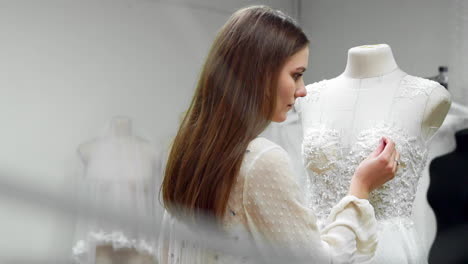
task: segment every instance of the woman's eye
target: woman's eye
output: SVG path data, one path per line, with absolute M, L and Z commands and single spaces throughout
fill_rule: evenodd
M 294 75 L 294 80 L 298 80 L 303 74 L 298 73 Z

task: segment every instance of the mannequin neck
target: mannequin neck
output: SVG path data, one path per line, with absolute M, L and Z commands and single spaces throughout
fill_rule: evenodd
M 456 144 L 456 152 L 462 153 L 464 154 L 468 154 L 468 129 L 464 129 L 464 130 L 459 131 L 455 134 Z
M 378 45 L 370 45 L 360 46 L 349 49 L 347 64 L 343 75 L 350 78 L 361 79 L 382 76 L 399 68 L 395 61 L 390 47 L 386 44 L 380 44 Z
M 111 120 L 110 135 L 120 137 L 125 136 L 130 136 L 132 133 L 132 128 L 131 121 L 129 118 L 125 117 L 115 117 Z

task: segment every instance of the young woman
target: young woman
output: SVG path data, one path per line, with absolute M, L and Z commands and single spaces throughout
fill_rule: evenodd
M 393 178 L 397 168 L 399 156 L 391 139 L 383 138 L 380 145 L 356 170 L 349 188 L 349 195 L 343 198 L 331 211 L 328 227 L 318 230 L 314 213 L 302 205 L 302 196 L 293 174 L 288 155 L 283 149 L 274 143 L 258 136 L 270 122 L 282 122 L 298 97 L 304 97 L 306 93 L 302 76 L 308 66 L 309 42 L 302 30 L 292 19 L 281 12 L 265 6 L 252 6 L 236 11 L 219 32 L 204 64 L 193 100 L 175 138 L 169 155 L 162 187 L 163 199 L 167 212 L 165 222 L 180 218 L 184 221 L 197 221 L 201 215 L 212 216 L 226 233 L 243 232 L 260 248 L 267 245 L 296 252 L 306 252 L 311 263 L 350 263 L 366 261 L 373 257 L 377 243 L 374 212 L 367 200 L 369 192 Z M 171 224 L 163 226 L 160 250 L 160 263 L 228 263 L 226 256 L 215 254 L 195 254 L 195 245 L 169 241 Z

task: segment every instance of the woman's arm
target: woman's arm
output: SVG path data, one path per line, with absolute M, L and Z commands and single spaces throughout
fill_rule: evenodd
M 368 201 L 354 196 L 346 196 L 331 210 L 330 219 L 331 223 L 322 230 L 318 230 L 315 214 L 303 205 L 302 196 L 292 171 L 287 153 L 278 146 L 258 155 L 253 162 L 244 179 L 243 203 L 247 220 L 248 227 L 255 241 L 261 246 L 271 247 L 279 254 L 295 254 L 290 257 L 302 255 L 311 263 L 357 263 L 368 260 L 373 257 L 377 246 L 376 229 L 376 222 L 373 208 Z

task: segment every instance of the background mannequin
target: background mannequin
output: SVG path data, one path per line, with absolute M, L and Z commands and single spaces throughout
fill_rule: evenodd
M 436 220 L 435 215 L 427 200 L 427 195 L 430 179 L 429 172 L 430 162 L 436 157 L 452 152 L 456 148 L 455 135 L 456 132 L 463 129 L 468 128 L 468 108 L 453 101 L 452 102 L 450 109 L 443 123 L 438 131 L 434 135 L 430 141 L 428 148 L 428 161 L 424 169 L 423 174 L 419 182 L 413 210 L 413 217 L 418 234 L 422 239 L 425 247 L 429 249 L 434 241 L 436 234 Z
M 435 82 L 408 75 L 398 68 L 389 45 L 383 44 L 354 47 L 348 51 L 348 59 L 345 71 L 338 77 L 312 84 L 307 86 L 308 96 L 297 103 L 301 113 L 304 138 L 302 149 L 305 165 L 310 178 L 312 198 L 309 206 L 314 207 L 318 212 L 318 218 L 325 222 L 328 205 L 346 194 L 346 186 L 358 161 L 371 152 L 372 147 L 376 146 L 381 136 L 388 136 L 394 140 L 401 155 L 401 165 L 396 178 L 371 195 L 370 200 L 376 210 L 376 216 L 380 224 L 379 245 L 374 263 L 424 263 L 427 250 L 420 245 L 410 216 L 418 181 L 425 163 L 427 142 L 441 125 L 450 107 L 450 96 L 444 87 Z
M 429 255 L 430 263 L 468 263 L 468 255 L 466 241 L 468 234 L 468 129 L 464 129 L 456 133 L 456 147 L 455 151 L 435 159 L 431 162 L 430 169 L 430 178 L 431 180 L 427 196 L 429 202 L 434 211 L 437 221 L 437 234 Z
M 106 136 L 94 139 L 79 146 L 78 153 L 86 168 L 84 183 L 81 187 L 80 194 L 88 197 L 90 205 L 98 208 L 106 208 L 127 213 L 132 216 L 151 218 L 158 224 L 156 216 L 160 215 L 157 198 L 157 188 L 161 170 L 159 155 L 148 141 L 132 134 L 131 120 L 126 117 L 116 117 L 111 120 L 109 130 Z M 124 263 L 143 264 L 154 263 L 155 243 L 156 234 L 148 234 L 136 226 L 132 227 L 119 224 L 118 219 L 109 223 L 97 218 L 81 222 L 81 239 L 73 249 L 76 262 L 89 264 L 118 263 Z

